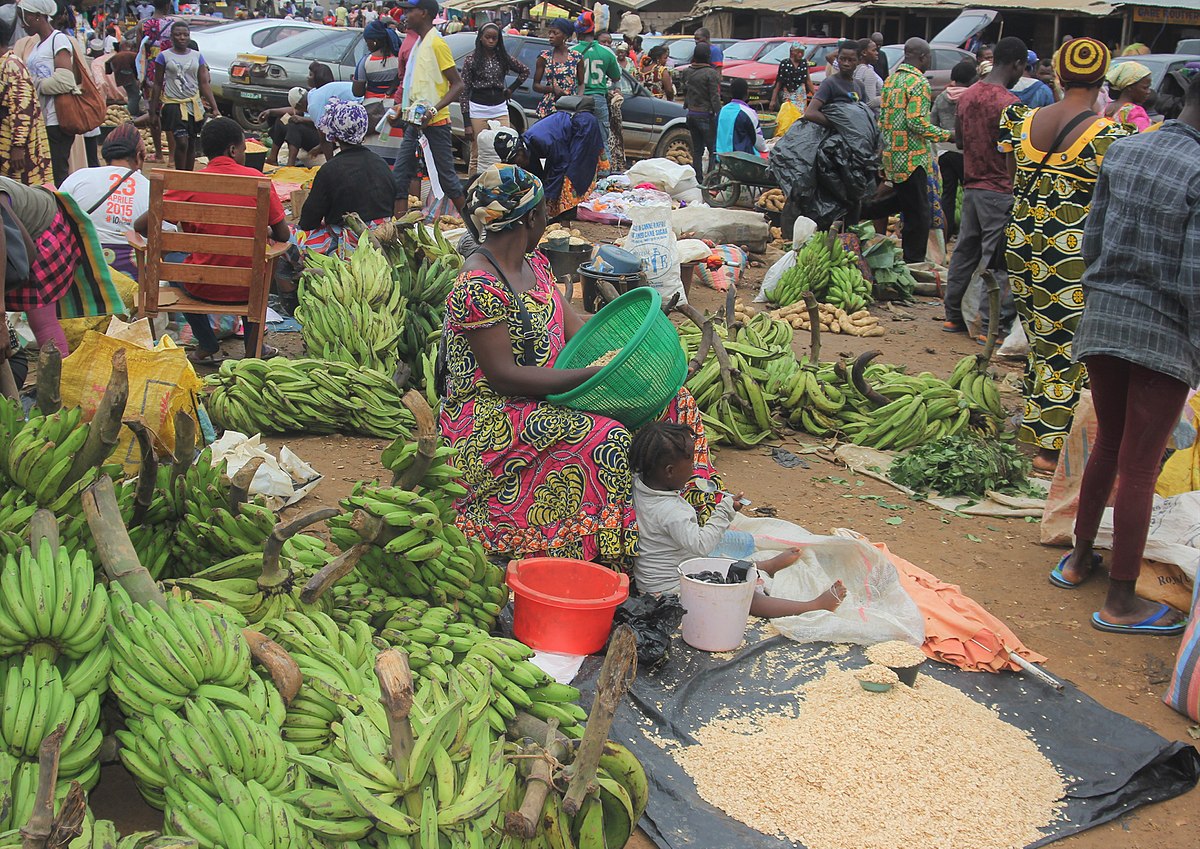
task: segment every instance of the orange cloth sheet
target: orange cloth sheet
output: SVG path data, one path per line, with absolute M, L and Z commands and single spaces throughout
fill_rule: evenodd
M 958 586 L 947 584 L 935 576 L 890 552 L 885 544 L 874 543 L 896 567 L 904 587 L 925 616 L 926 639 L 922 649 L 933 659 L 951 664 L 968 671 L 998 672 L 1005 669 L 1016 671 L 1020 668 L 1008 658 L 1011 649 L 1030 662 L 1043 663 L 1048 659 L 1026 648 L 1006 624 L 973 599 L 965 595 Z

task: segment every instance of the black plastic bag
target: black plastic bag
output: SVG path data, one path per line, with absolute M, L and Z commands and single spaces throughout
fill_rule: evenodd
M 666 595 L 658 597 L 648 594 L 630 598 L 617 608 L 614 615 L 613 629 L 622 624 L 627 624 L 633 629 L 637 642 L 638 666 L 640 671 L 652 672 L 664 665 L 668 659 L 668 651 L 674 634 L 680 625 L 685 611 L 676 595 Z
M 825 229 L 875 192 L 880 162 L 880 135 L 874 115 L 868 107 L 860 103 L 825 104 L 822 110 L 832 123 L 829 128 L 807 121 L 796 121 L 774 147 L 768 161 L 768 171 L 779 184 L 794 211 L 815 220 L 819 229 Z

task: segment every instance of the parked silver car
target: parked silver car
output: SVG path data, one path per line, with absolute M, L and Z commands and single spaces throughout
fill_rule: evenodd
M 223 89 L 229 84 L 229 67 L 240 53 L 266 50 L 278 42 L 312 29 L 330 29 L 321 25 L 302 20 L 290 20 L 269 18 L 232 21 L 201 29 L 193 29 L 192 36 L 209 67 L 212 90 L 224 110 L 227 102 Z

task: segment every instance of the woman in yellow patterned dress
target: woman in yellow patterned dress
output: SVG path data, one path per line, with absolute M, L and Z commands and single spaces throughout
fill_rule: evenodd
M 1094 103 L 1109 63 L 1109 51 L 1101 42 L 1080 37 L 1067 43 L 1058 53 L 1055 70 L 1065 93 L 1061 102 L 1034 110 L 1020 105 L 1008 106 L 1001 118 L 999 149 L 1008 153 L 1014 170 L 1014 207 L 1006 232 L 1006 259 L 1016 303 L 1030 346 L 1023 383 L 1024 411 L 1018 438 L 1037 447 L 1034 468 L 1053 471 L 1071 425 L 1080 390 L 1087 380 L 1084 365 L 1072 361 L 1072 340 L 1084 307 L 1081 283 L 1085 266 L 1082 254 L 1082 235 L 1100 165 L 1107 147 L 1130 131 L 1094 113 Z
M 27 185 L 40 185 L 52 181 L 51 159 L 47 133 L 35 87 L 27 68 L 11 50 L 11 42 L 15 21 L 15 6 L 0 7 L 0 176 L 5 176 Z
M 545 203 L 539 178 L 513 165 L 495 165 L 482 173 L 470 190 L 465 211 L 473 231 L 486 238 L 467 261 L 449 297 L 444 336 L 446 372 L 439 426 L 444 437 L 456 448 L 468 494 L 456 504 L 461 529 L 495 555 L 515 557 L 548 554 L 626 566 L 636 541 L 635 518 L 631 500 L 630 431 L 613 419 L 547 403 L 546 397 L 578 386 L 600 368 L 554 369 L 552 365 L 568 339 L 583 326 L 581 318 L 560 295 L 545 256 L 535 249 L 546 225 Z M 713 474 L 699 414 L 692 397 L 682 390 L 663 416 L 688 426 L 697 434 L 695 456 L 696 475 L 707 478 Z

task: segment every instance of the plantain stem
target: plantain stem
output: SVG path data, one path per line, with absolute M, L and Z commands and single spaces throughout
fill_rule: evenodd
M 393 770 L 401 783 L 407 781 L 408 763 L 414 744 L 414 736 L 409 716 L 414 696 L 414 685 L 407 654 L 394 649 L 379 652 L 376 659 L 375 669 L 381 692 L 380 700 L 387 714 Z
M 60 545 L 60 535 L 57 520 L 53 513 L 45 509 L 38 509 L 30 519 L 29 533 L 31 550 L 36 553 L 40 546 L 41 541 L 46 538 L 50 543 L 51 551 L 53 556 L 57 557 Z
M 810 290 L 803 293 L 803 299 L 808 311 L 810 322 L 810 362 L 815 367 L 819 367 L 821 347 L 820 332 L 820 317 L 819 306 L 814 293 Z
M 422 394 L 415 390 L 410 390 L 402 397 L 402 403 L 413 415 L 416 427 L 417 454 L 412 464 L 402 473 L 394 476 L 392 485 L 399 488 L 412 491 L 419 486 L 435 459 L 439 437 L 432 409 Z
M 325 521 L 340 514 L 340 510 L 330 507 L 319 508 L 299 516 L 287 523 L 281 522 L 277 524 L 264 544 L 262 572 L 258 580 L 258 586 L 262 589 L 278 586 L 290 577 L 290 573 L 285 573 L 280 566 L 281 551 L 286 541 L 295 535 L 304 528 L 321 521 Z
M 62 723 L 41 741 L 39 748 L 38 784 L 32 813 L 28 822 L 19 829 L 23 840 L 21 849 L 45 849 L 54 822 L 55 812 L 55 790 L 57 782 L 61 747 L 66 730 L 66 724 Z
M 297 663 L 283 647 L 259 632 L 246 627 L 242 633 L 248 644 L 253 659 L 267 670 L 285 705 L 289 705 L 298 693 L 302 683 L 302 674 Z
M 135 502 L 129 528 L 137 527 L 141 525 L 153 501 L 157 480 L 158 462 L 154 452 L 153 435 L 141 420 L 132 419 L 124 423 L 133 431 L 140 450 L 140 464 L 135 493 Z
M 159 586 L 140 562 L 131 542 L 117 502 L 112 480 L 107 475 L 103 475 L 82 493 L 81 502 L 99 557 L 109 580 L 119 582 L 134 602 L 146 605 L 153 603 L 165 608 L 165 599 Z
M 119 349 L 113 355 L 111 372 L 106 389 L 91 420 L 89 432 L 83 446 L 76 456 L 69 471 L 62 482 L 63 489 L 75 483 L 91 468 L 101 466 L 118 444 L 129 391 L 127 363 L 125 349 Z
M 62 408 L 61 387 L 62 356 L 57 346 L 52 343 L 41 346 L 38 358 L 36 382 L 36 404 L 42 415 L 49 416 Z

